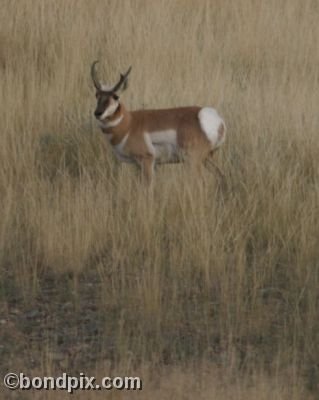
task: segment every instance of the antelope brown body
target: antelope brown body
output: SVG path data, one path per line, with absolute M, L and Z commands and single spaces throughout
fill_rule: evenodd
M 119 82 L 112 88 L 101 85 L 96 77 L 95 69 L 96 61 L 91 66 L 91 74 L 96 90 L 97 104 L 95 115 L 103 132 L 112 146 L 117 156 L 121 161 L 136 163 L 141 166 L 144 176 L 150 184 L 155 164 L 182 162 L 188 160 L 194 165 L 199 166 L 224 142 L 226 133 L 225 123 L 214 108 L 208 107 L 183 107 L 167 109 L 128 111 L 120 101 L 117 93 L 122 87 L 126 87 L 128 74 L 130 73 L 131 67 L 125 74 L 121 74 Z

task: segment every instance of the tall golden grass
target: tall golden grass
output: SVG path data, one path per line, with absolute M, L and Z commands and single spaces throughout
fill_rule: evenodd
M 0 174 L 0 319 L 1 367 L 3 371 L 18 369 L 43 375 L 53 371 L 98 371 L 102 376 L 112 372 L 141 374 L 144 380 L 143 398 L 293 399 L 315 398 L 319 377 L 318 299 L 319 277 L 319 112 L 318 2 L 310 0 L 226 0 L 149 0 L 76 0 L 2 0 L 0 10 L 0 103 L 1 111 Z M 128 108 L 156 108 L 195 104 L 215 106 L 223 116 L 228 128 L 227 141 L 214 160 L 226 174 L 227 190 L 221 190 L 213 173 L 197 179 L 181 165 L 158 168 L 154 190 L 146 192 L 132 166 L 119 166 L 91 117 L 95 98 L 89 74 L 90 63 L 96 59 L 101 59 L 100 76 L 112 83 L 129 64 L 133 65 L 129 86 L 122 98 Z M 84 345 L 84 334 L 76 318 L 90 313 L 93 306 L 95 318 L 87 325 L 99 323 L 95 353 Z M 34 319 L 41 320 L 42 339 L 32 342 L 36 329 Z M 45 319 L 39 311 L 44 300 L 47 313 Z M 97 398 L 94 393 L 82 393 L 83 398 Z M 69 349 L 80 347 L 81 357 Z M 48 399 L 56 394 L 45 393 Z M 70 306 L 73 314 L 65 313 Z

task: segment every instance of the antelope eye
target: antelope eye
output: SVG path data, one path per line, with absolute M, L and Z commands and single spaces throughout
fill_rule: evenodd
M 118 99 L 119 101 L 119 96 L 115 94 L 113 94 L 113 99 L 117 101 Z

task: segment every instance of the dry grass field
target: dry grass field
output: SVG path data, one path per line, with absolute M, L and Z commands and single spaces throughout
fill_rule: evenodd
M 13 370 L 33 376 L 85 373 L 89 375 L 139 375 L 143 380 L 142 392 L 77 392 L 74 398 L 153 399 L 283 400 L 318 399 L 319 385 L 319 59 L 319 3 L 315 0 L 67 0 L 0 0 L 0 376 Z M 225 119 L 229 136 L 214 160 L 226 176 L 227 186 L 222 188 L 215 175 L 208 172 L 198 180 L 184 165 L 159 167 L 152 191 L 144 188 L 134 167 L 118 164 L 91 116 L 96 104 L 90 74 L 90 63 L 100 58 L 99 75 L 112 84 L 129 65 L 133 66 L 128 88 L 122 98 L 128 108 L 162 108 L 184 105 L 213 105 Z M 43 399 L 70 398 L 65 392 L 12 392 L 0 386 L 0 399 Z

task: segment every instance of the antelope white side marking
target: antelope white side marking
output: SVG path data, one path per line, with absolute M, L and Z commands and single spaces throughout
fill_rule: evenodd
M 113 115 L 116 110 L 118 107 L 118 103 L 119 102 L 115 101 L 107 108 L 106 109 L 100 118 L 101 121 L 109 116 Z
M 114 146 L 113 148 L 117 157 L 120 161 L 131 163 L 135 161 L 125 153 L 124 148 L 126 144 L 127 140 L 129 136 L 129 133 L 127 133 L 120 143 Z
M 155 154 L 155 149 L 154 147 L 149 133 L 145 132 L 144 135 L 144 139 L 147 147 L 150 153 L 154 156 Z
M 153 131 L 146 134 L 147 139 L 145 139 L 147 145 L 150 150 L 154 155 L 157 162 L 159 163 L 172 162 L 176 162 L 179 158 L 179 149 L 177 143 L 177 134 L 176 130 L 172 129 L 166 129 L 168 130 L 157 131 Z
M 206 135 L 208 139 L 212 144 L 215 148 L 221 145 L 225 139 L 225 132 L 221 139 L 218 131 L 221 125 L 225 125 L 223 119 L 220 117 L 215 109 L 210 107 L 204 107 L 199 111 L 198 116 L 201 128 Z
M 150 132 L 150 137 L 153 144 L 160 143 L 169 143 L 175 145 L 177 145 L 177 135 L 176 130 L 172 129 L 168 129 L 166 130 L 158 131 L 154 131 Z

